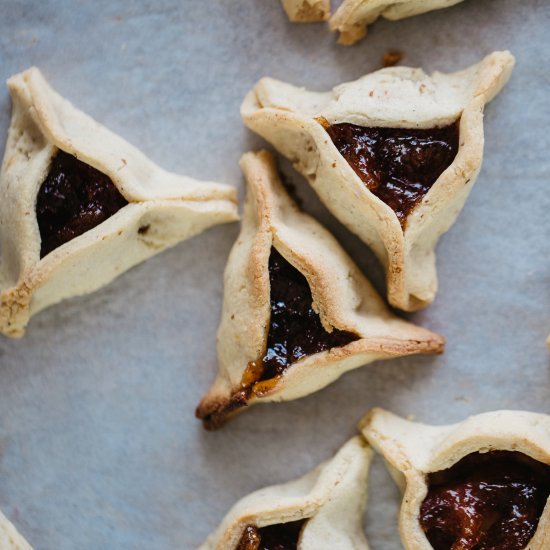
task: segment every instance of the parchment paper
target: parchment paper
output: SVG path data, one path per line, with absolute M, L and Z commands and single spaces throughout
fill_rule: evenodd
M 354 433 L 356 422 L 374 405 L 428 422 L 445 423 L 496 408 L 519 408 L 549 413 L 549 355 L 544 341 L 550 329 L 549 188 L 550 2 L 542 0 L 468 0 L 455 7 L 395 23 L 381 21 L 371 28 L 368 39 L 353 48 L 339 47 L 324 25 L 290 25 L 277 0 L 145 1 L 3 0 L 0 21 L 0 76 L 3 80 L 35 63 L 55 88 L 75 104 L 142 149 L 166 169 L 243 187 L 237 161 L 244 151 L 263 145 L 240 124 L 239 107 L 246 92 L 265 74 L 322 91 L 380 67 L 383 53 L 392 48 L 405 52 L 404 64 L 446 71 L 461 69 L 496 49 L 510 49 L 518 59 L 511 82 L 485 112 L 486 149 L 483 170 L 460 218 L 438 247 L 440 289 L 435 303 L 412 319 L 447 336 L 447 352 L 439 358 L 418 357 L 377 363 L 350 373 L 322 392 L 291 403 L 256 406 L 216 433 L 206 433 L 194 418 L 194 408 L 216 374 L 215 336 L 221 305 L 223 268 L 239 225 L 217 227 L 135 268 L 98 293 L 55 306 L 34 318 L 24 340 L 0 339 L 0 507 L 38 550 L 156 550 L 196 548 L 238 498 L 259 487 L 292 479 L 326 459 Z M 366 529 L 373 550 L 400 549 L 396 523 L 399 496 L 378 458 L 373 469 Z M 367 248 L 330 217 L 303 180 L 284 164 L 308 210 L 329 226 L 382 291 L 381 271 Z M 11 107 L 6 88 L 0 89 L 0 138 L 4 143 Z

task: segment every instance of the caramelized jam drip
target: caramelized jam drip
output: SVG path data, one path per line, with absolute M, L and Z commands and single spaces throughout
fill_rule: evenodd
M 261 359 L 263 371 L 259 380 L 267 380 L 282 374 L 289 366 L 303 357 L 337 347 L 342 347 L 358 339 L 358 336 L 352 333 L 336 329 L 330 333 L 325 330 L 318 315 L 312 308 L 313 299 L 309 285 L 305 277 L 285 259 L 276 249 L 272 247 L 269 262 L 269 266 L 271 314 L 265 356 Z
M 467 456 L 449 469 L 428 475 L 429 492 L 422 504 L 420 514 L 420 524 L 434 550 L 523 550 L 533 537 L 550 492 L 550 467 L 518 452 L 495 451 L 487 453 L 474 453 Z
M 368 188 L 372 192 L 394 210 L 403 228 L 405 227 L 407 216 L 422 199 L 443 172 L 448 168 L 455 158 L 458 151 L 459 139 L 459 124 L 457 122 L 441 128 L 424 129 L 372 128 L 346 123 L 328 125 L 326 129 L 335 146 Z
M 100 224 L 114 214 L 127 203 L 109 177 L 73 156 L 60 150 L 53 160 L 48 174 L 40 189 L 37 197 L 36 212 L 41 238 L 41 258 L 56 248 Z
M 253 525 L 247 525 L 235 550 L 296 550 L 302 528 L 307 520 L 299 520 L 299 521 L 277 524 L 260 528 Z

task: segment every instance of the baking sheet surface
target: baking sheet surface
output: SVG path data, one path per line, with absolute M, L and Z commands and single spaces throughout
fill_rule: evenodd
M 385 51 L 397 48 L 405 53 L 403 64 L 447 71 L 458 70 L 496 49 L 511 49 L 518 61 L 509 86 L 486 108 L 486 154 L 480 177 L 458 221 L 437 248 L 440 289 L 435 304 L 410 318 L 448 337 L 447 353 L 438 358 L 416 357 L 377 363 L 350 373 L 325 390 L 299 401 L 255 407 L 216 433 L 205 433 L 194 417 L 194 408 L 216 373 L 215 335 L 222 301 L 222 274 L 228 252 L 238 232 L 238 224 L 217 227 L 140 265 L 95 294 L 68 301 L 35 317 L 24 340 L 0 339 L 0 507 L 38 550 L 156 550 L 196 548 L 238 498 L 259 487 L 292 479 L 326 459 L 354 433 L 356 423 L 369 408 L 378 406 L 431 423 L 455 422 L 471 414 L 498 408 L 518 408 L 550 413 L 549 356 L 544 340 L 550 330 L 549 177 L 550 2 L 541 0 L 468 0 L 454 7 L 399 22 L 382 21 L 373 26 L 367 40 L 352 48 L 339 47 L 324 25 L 291 25 L 276 0 L 126 1 L 4 0 L 0 22 L 0 79 L 37 64 L 60 94 L 137 146 L 163 167 L 199 178 L 227 182 L 242 189 L 243 184 L 237 161 L 244 151 L 264 145 L 240 123 L 239 104 L 258 78 L 267 75 L 321 90 L 379 68 Z M 370 505 L 365 526 L 373 550 L 400 549 L 396 525 L 398 494 L 378 458 L 371 473 Z M 307 209 L 326 224 L 382 291 L 382 273 L 367 248 L 327 214 L 305 182 L 283 163 Z M 0 88 L 0 141 L 5 142 L 11 107 L 7 89 Z

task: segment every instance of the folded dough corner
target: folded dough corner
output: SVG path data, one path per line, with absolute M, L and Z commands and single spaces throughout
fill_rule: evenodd
M 515 58 L 508 52 L 493 52 L 479 63 L 461 71 L 446 74 L 438 72 L 429 75 L 420 69 L 404 67 L 391 67 L 371 73 L 355 81 L 342 84 L 327 92 L 314 92 L 269 78 L 262 78 L 247 95 L 241 107 L 242 117 L 246 125 L 276 147 L 308 181 L 332 214 L 371 247 L 385 268 L 389 303 L 405 311 L 415 311 L 431 303 L 437 293 L 437 280 L 435 248 L 440 236 L 452 226 L 463 206 L 481 167 L 484 141 L 483 120 L 484 107 L 502 88 L 511 74 Z
M 366 36 L 368 25 L 372 24 L 380 17 L 390 20 L 397 20 L 452 6 L 464 0 L 344 0 L 329 21 L 331 30 L 340 32 L 339 43 L 345 45 L 350 45 L 354 44 Z
M 365 276 L 330 233 L 309 215 L 301 211 L 285 190 L 279 178 L 273 156 L 266 151 L 244 154 L 241 163 L 248 184 L 241 231 L 230 253 L 224 276 L 224 299 L 218 335 L 219 375 L 197 408 L 196 414 L 208 429 L 216 429 L 232 415 L 255 403 L 296 399 L 319 390 L 349 371 L 376 360 L 425 353 L 442 353 L 445 340 L 439 335 L 401 319 L 392 314 Z
M 22 336 L 30 317 L 45 308 L 66 298 L 93 292 L 133 266 L 158 253 L 215 225 L 237 220 L 236 190 L 228 185 L 199 181 L 165 171 L 156 165 L 136 148 L 76 108 L 50 88 L 38 69 L 33 68 L 9 78 L 8 85 L 14 106 L 0 178 L 0 238 L 2 255 L 0 262 L 0 332 L 9 336 Z

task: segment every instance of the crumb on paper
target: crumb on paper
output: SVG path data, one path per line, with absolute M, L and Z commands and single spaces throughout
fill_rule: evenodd
M 396 50 L 390 50 L 383 55 L 383 65 L 385 68 L 394 66 L 398 63 L 404 59 L 404 53 Z
M 471 401 L 468 397 L 461 395 L 455 397 L 455 401 L 458 401 L 466 403 L 470 403 Z

